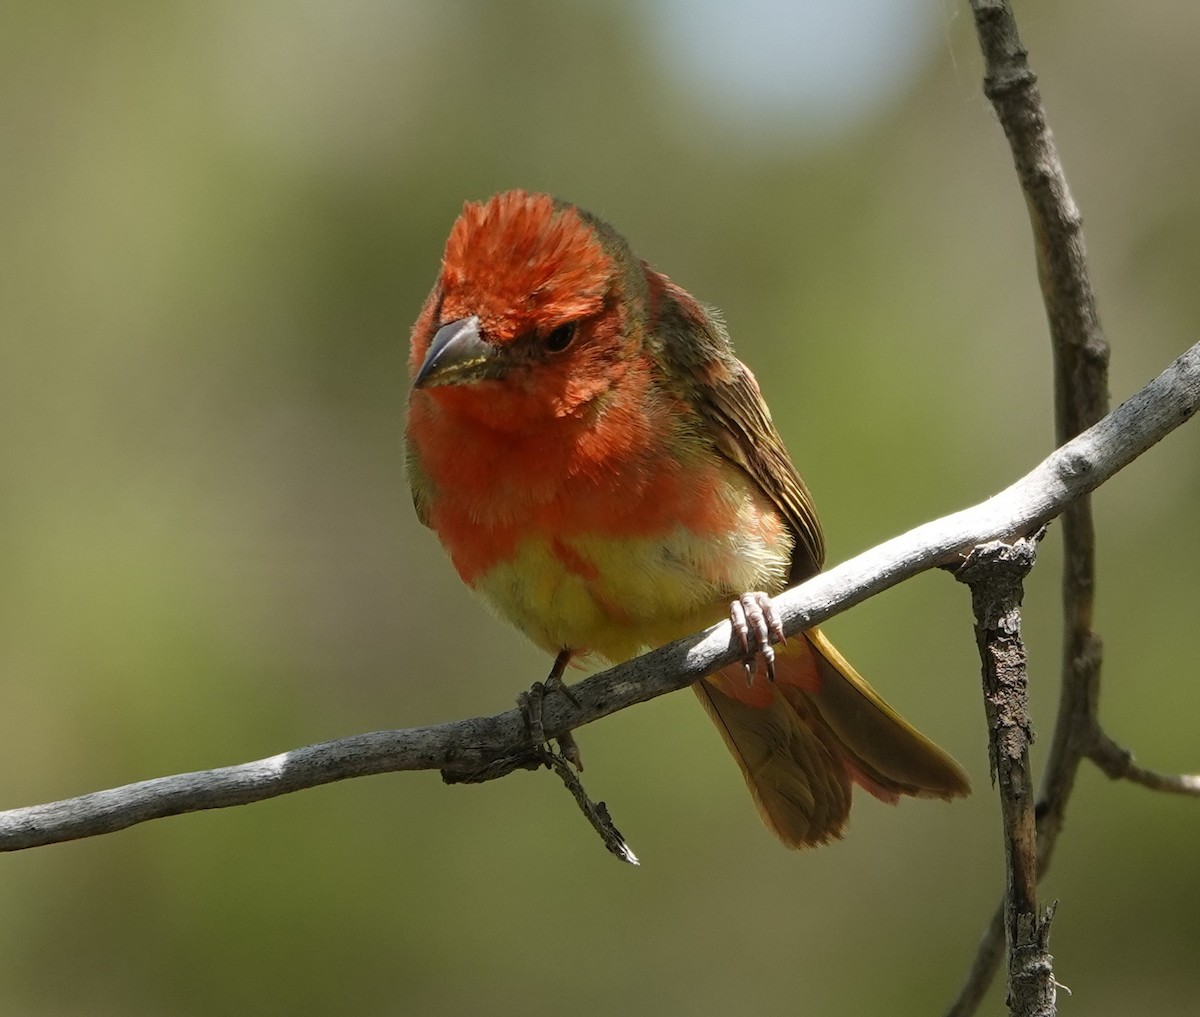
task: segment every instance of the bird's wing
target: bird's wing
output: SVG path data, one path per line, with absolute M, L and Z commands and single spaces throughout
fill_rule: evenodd
M 820 571 L 824 561 L 824 540 L 812 497 L 797 471 L 772 420 L 753 374 L 734 356 L 727 332 L 715 312 L 702 306 L 669 281 L 657 307 L 657 335 L 662 354 L 671 364 L 673 376 L 684 379 L 684 397 L 697 411 L 722 454 L 748 474 L 779 511 L 795 538 L 790 580 L 795 585 Z

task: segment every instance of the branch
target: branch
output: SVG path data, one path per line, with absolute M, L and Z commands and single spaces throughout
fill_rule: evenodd
M 1194 414 L 1200 406 L 1200 346 L 1198 342 L 1158 377 L 1101 422 L 1049 456 L 1029 474 L 993 498 L 898 536 L 781 595 L 775 600 L 789 635 L 806 629 L 925 570 L 951 562 L 978 543 L 1032 532 L 1057 516 L 1073 501 L 1101 484 Z M 15 850 L 116 831 L 151 819 L 262 800 L 298 790 L 363 775 L 410 770 L 476 771 L 510 756 L 529 756 L 524 720 L 516 709 L 493 716 L 406 730 L 374 732 L 300 748 L 251 763 L 158 778 L 57 802 L 0 812 L 0 850 Z M 627 707 L 685 687 L 744 655 L 727 621 L 696 636 L 682 639 L 571 686 L 576 704 L 559 695 L 546 701 L 542 719 L 546 736 L 553 738 Z
M 1039 282 L 1047 315 L 1054 359 L 1056 443 L 1061 445 L 1102 418 L 1108 407 L 1107 376 L 1109 348 L 1102 332 L 1087 265 L 1081 216 L 1071 194 L 1047 120 L 1036 79 L 1020 39 L 1009 0 L 970 0 L 985 66 L 984 89 L 1005 132 L 1031 220 Z M 1089 497 L 1082 497 L 1064 511 L 1062 523 L 1064 549 L 1063 582 L 1064 639 L 1060 700 L 1045 774 L 1038 827 L 1039 876 L 1047 870 L 1086 746 L 1096 741 L 1102 642 L 1092 628 L 1095 576 L 1095 533 Z M 966 982 L 948 1012 L 948 1017 L 966 1017 L 975 1012 L 999 964 L 1001 948 L 995 915 L 981 942 Z
M 1033 737 L 1028 708 L 1027 656 L 1020 631 L 1020 611 L 1024 579 L 1035 562 L 1036 538 L 1022 538 L 1011 544 L 998 541 L 975 548 L 955 576 L 970 586 L 981 662 L 992 779 L 999 784 L 1005 847 L 1006 885 L 1003 923 L 1009 958 L 1009 1010 L 1019 1017 L 1054 1017 L 1056 989 L 1048 943 L 1051 914 L 1039 915 L 1037 901 L 1038 868 L 1035 829 L 1034 784 L 1028 751 Z
M 480 769 L 468 771 L 442 769 L 444 783 L 481 783 L 504 776 L 518 769 L 537 769 L 543 766 L 553 771 L 572 795 L 581 812 L 601 839 L 606 848 L 620 860 L 635 866 L 641 863 L 613 822 L 604 802 L 593 802 L 588 796 L 575 770 L 582 769 L 574 739 L 569 733 L 559 737 L 560 743 L 566 741 L 571 748 L 557 754 L 545 744 L 534 746 L 518 754 L 505 757 Z
M 1137 765 L 1134 761 L 1132 753 L 1119 745 L 1101 730 L 1097 730 L 1095 741 L 1086 754 L 1106 775 L 1113 779 L 1124 779 L 1151 789 L 1200 798 L 1200 774 L 1188 775 L 1173 775 L 1161 774 Z

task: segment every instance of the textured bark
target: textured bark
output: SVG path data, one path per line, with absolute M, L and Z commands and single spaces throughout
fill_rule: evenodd
M 1006 884 L 1003 918 L 1009 961 L 1008 1007 L 1013 1017 L 1052 1017 L 1055 1010 L 1055 983 L 1048 946 L 1050 915 L 1039 915 L 1037 896 L 1038 868 L 1034 781 L 1028 752 L 1034 736 L 1028 709 L 1027 659 L 1019 625 L 1024 580 L 1035 561 L 1035 539 L 1022 539 L 1010 544 L 995 542 L 975 548 L 955 575 L 971 587 L 977 641 L 981 658 L 984 701 L 988 730 L 992 780 L 999 788 L 1005 853 Z

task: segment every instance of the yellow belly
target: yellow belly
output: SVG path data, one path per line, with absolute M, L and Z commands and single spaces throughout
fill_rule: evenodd
M 791 537 L 773 514 L 764 512 L 749 499 L 739 528 L 729 534 L 700 536 L 682 528 L 650 537 L 530 537 L 519 543 L 515 554 L 477 579 L 476 588 L 496 609 L 552 655 L 563 649 L 594 652 L 615 663 L 726 618 L 729 599 L 751 589 L 777 593 L 785 584 L 792 547 Z

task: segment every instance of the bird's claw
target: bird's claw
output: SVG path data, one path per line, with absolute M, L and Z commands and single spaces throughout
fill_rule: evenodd
M 583 769 L 583 764 L 578 744 L 572 732 L 568 731 L 558 737 L 557 741 L 561 755 L 580 773 Z
M 730 617 L 732 626 L 746 654 L 744 665 L 748 685 L 752 684 L 757 659 L 760 655 L 764 661 L 768 681 L 775 682 L 775 655 L 772 642 L 787 642 L 781 618 L 770 597 L 762 591 L 744 593 L 730 604 Z
M 576 708 L 581 704 L 561 677 L 572 654 L 565 650 L 560 652 L 545 682 L 535 682 L 528 690 L 518 694 L 517 705 L 524 718 L 531 741 L 537 746 L 547 741 L 543 724 L 543 706 L 545 698 L 552 693 L 563 694 Z M 581 772 L 583 767 L 578 745 L 572 733 L 568 731 L 557 737 L 561 754 Z

